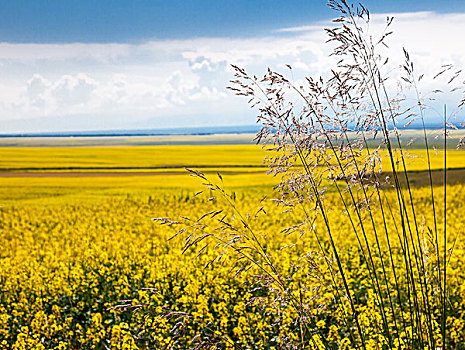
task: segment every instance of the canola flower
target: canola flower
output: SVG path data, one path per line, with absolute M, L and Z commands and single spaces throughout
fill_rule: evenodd
M 281 342 L 298 340 L 300 329 L 295 323 L 296 312 L 283 303 L 277 311 L 272 302 L 273 295 L 262 289 L 250 290 L 243 274 L 232 278 L 231 271 L 237 267 L 235 260 L 225 256 L 221 263 L 206 264 L 219 256 L 214 248 L 198 258 L 196 249 L 189 249 L 183 253 L 183 242 L 175 239 L 166 242 L 176 231 L 173 227 L 155 225 L 150 217 L 171 215 L 175 213 L 198 217 L 221 204 L 201 197 L 193 197 L 193 191 L 171 189 L 136 191 L 128 185 L 125 195 L 95 195 L 90 198 L 68 195 L 65 200 L 49 200 L 45 197 L 26 204 L 18 198 L 0 209 L 0 243 L 2 247 L 0 275 L 0 347 L 4 349 L 68 349 L 108 347 L 112 349 L 161 348 L 165 346 L 185 349 L 194 337 L 203 332 L 211 339 L 211 334 L 217 334 L 217 341 L 232 349 L 236 346 L 251 347 L 255 349 L 278 348 Z M 343 310 L 335 303 L 333 290 L 327 288 L 331 277 L 322 256 L 307 257 L 315 265 L 293 272 L 297 275 L 289 283 L 304 281 L 313 288 L 304 291 L 314 327 L 321 331 L 314 335 L 315 343 L 333 347 L 349 348 L 349 334 L 345 332 Z M 459 236 L 449 263 L 448 276 L 451 291 L 450 298 L 451 312 L 448 317 L 448 332 L 451 342 L 461 349 L 465 341 L 465 310 L 463 228 L 460 212 L 463 201 L 464 186 L 459 184 L 449 187 L 451 217 L 449 228 Z M 359 318 L 369 341 L 366 348 L 379 349 L 387 341 L 379 332 L 380 317 L 365 270 L 359 268 L 363 262 L 352 236 L 347 235 L 347 221 L 338 218 L 339 213 L 334 209 L 334 220 L 338 219 L 340 230 L 337 234 L 348 253 L 343 263 L 346 269 L 354 271 L 349 282 L 354 289 L 360 302 Z M 299 232 L 284 234 L 279 232 L 292 221 L 297 222 L 299 213 L 285 213 L 271 201 L 264 201 L 266 214 L 253 219 L 266 236 L 270 249 L 278 249 L 294 243 Z M 280 250 L 279 269 L 293 271 L 295 260 L 304 251 L 316 250 L 317 244 L 311 235 L 303 235 L 296 245 Z M 236 187 L 238 208 L 244 212 L 252 212 L 255 205 L 269 190 Z M 417 188 L 418 206 L 427 205 L 427 188 Z M 177 325 L 180 335 L 176 340 L 171 337 L 171 330 Z M 158 318 L 166 310 L 173 311 L 172 318 Z M 425 261 L 433 259 L 434 251 L 425 254 Z M 334 193 L 330 193 L 327 200 L 337 202 Z M 44 185 L 52 183 L 53 178 L 41 180 Z M 126 304 L 127 312 L 115 307 Z M 405 309 L 404 319 L 412 317 Z M 267 293 L 270 300 L 262 299 Z

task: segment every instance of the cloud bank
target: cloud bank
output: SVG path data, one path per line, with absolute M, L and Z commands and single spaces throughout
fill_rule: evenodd
M 189 40 L 170 40 L 152 41 L 135 44 L 116 43 L 110 44 L 26 44 L 0 43 L 0 119 L 3 125 L 0 132 L 39 131 L 27 129 L 27 120 L 35 120 L 33 124 L 36 129 L 40 120 L 61 120 L 55 126 L 45 123 L 44 131 L 54 127 L 65 130 L 70 119 L 69 129 L 107 129 L 139 127 L 148 128 L 185 126 L 253 124 L 255 120 L 253 111 L 249 111 L 245 101 L 232 95 L 225 88 L 232 77 L 231 64 L 238 64 L 257 76 L 265 73 L 267 66 L 286 72 L 285 64 L 290 64 L 297 79 L 306 75 L 323 75 L 334 62 L 328 55 L 330 51 L 323 28 L 332 24 L 322 22 L 307 26 L 290 28 L 279 28 L 265 37 L 233 38 L 201 38 Z M 433 76 L 441 65 L 451 63 L 459 67 L 465 66 L 465 46 L 461 45 L 462 35 L 465 31 L 465 14 L 438 14 L 431 12 L 388 14 L 395 17 L 389 52 L 392 70 L 403 62 L 402 47 L 407 47 L 418 71 Z M 383 28 L 387 14 L 377 14 L 372 17 L 371 29 L 377 33 Z M 425 89 L 431 88 L 429 80 L 425 80 Z

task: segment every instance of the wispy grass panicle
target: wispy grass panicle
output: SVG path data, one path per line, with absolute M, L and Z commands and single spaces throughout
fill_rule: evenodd
M 195 249 L 201 254 L 211 248 L 218 249 L 218 255 L 211 263 L 220 263 L 226 259 L 234 259 L 233 279 L 243 275 L 252 295 L 248 305 L 260 305 L 276 319 L 276 338 L 265 340 L 266 345 L 284 349 L 356 348 L 361 349 L 430 349 L 463 348 L 448 332 L 449 293 L 447 261 L 449 256 L 447 229 L 447 128 L 450 123 L 444 111 L 444 185 L 434 183 L 430 140 L 425 115 L 430 109 L 419 87 L 424 75 L 416 73 L 413 62 L 407 50 L 403 52 L 405 59 L 398 70 L 392 69 L 388 55 L 393 17 L 387 17 L 384 29 L 377 38 L 370 33 L 371 12 L 361 4 L 355 6 L 343 0 L 330 0 L 327 5 L 339 15 L 326 33 L 337 63 L 324 76 L 306 77 L 298 82 L 269 68 L 261 78 L 249 73 L 243 68 L 233 64 L 234 76 L 228 89 L 245 98 L 258 113 L 257 121 L 262 127 L 254 140 L 268 151 L 269 173 L 280 180 L 271 204 L 282 208 L 288 225 L 275 235 L 293 237 L 291 243 L 281 247 L 272 245 L 267 238 L 270 233 L 260 227 L 259 215 L 266 215 L 266 201 L 252 214 L 243 213 L 237 205 L 235 195 L 225 190 L 221 175 L 215 182 L 199 171 L 188 170 L 203 182 L 214 205 L 211 210 L 198 218 L 175 221 L 160 219 L 162 223 L 184 225 L 180 233 L 185 236 L 184 250 Z M 409 167 L 408 143 L 402 135 L 404 128 L 420 120 L 427 165 L 429 205 L 415 195 L 415 186 Z M 286 269 L 281 258 L 283 249 L 298 249 L 300 257 Z M 439 74 L 431 79 L 453 72 L 448 84 L 456 82 L 462 72 L 445 65 Z M 234 337 L 229 338 L 235 347 L 256 348 L 254 334 L 249 334 L 250 343 L 234 343 Z M 440 213 L 437 194 L 442 191 L 444 195 L 444 211 Z M 453 86 L 452 91 L 465 91 L 464 86 Z M 441 243 L 439 222 L 444 222 Z M 463 96 L 458 102 L 459 110 L 464 104 Z M 286 65 L 292 76 L 293 67 Z

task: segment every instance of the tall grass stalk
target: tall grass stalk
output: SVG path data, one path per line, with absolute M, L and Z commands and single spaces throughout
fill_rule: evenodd
M 331 56 L 337 58 L 337 64 L 323 77 L 308 77 L 297 83 L 270 69 L 261 79 L 234 65 L 235 76 L 229 89 L 238 95 L 245 96 L 252 107 L 258 110 L 258 121 L 263 126 L 255 139 L 272 154 L 268 160 L 271 174 L 280 178 L 275 202 L 285 210 L 301 216 L 301 220 L 286 227 L 279 233 L 289 235 L 300 230 L 300 235 L 291 246 L 309 242 L 306 233 L 313 233 L 312 249 L 302 253 L 289 271 L 281 262 L 281 249 L 274 248 L 254 225 L 254 219 L 266 212 L 263 206 L 253 215 L 242 213 L 237 204 L 235 194 L 225 190 L 221 174 L 215 181 L 199 171 L 188 170 L 204 183 L 210 198 L 225 204 L 195 219 L 172 220 L 165 218 L 156 219 L 163 224 L 182 225 L 180 232 L 185 238 L 184 251 L 198 248 L 201 255 L 211 249 L 218 249 L 218 256 L 211 263 L 219 262 L 229 255 L 237 266 L 234 277 L 244 274 L 249 282 L 252 297 L 249 305 L 266 305 L 272 315 L 287 312 L 291 321 L 276 320 L 280 329 L 288 329 L 290 334 L 279 334 L 267 343 L 279 349 L 334 348 L 344 347 L 360 349 L 428 349 L 465 348 L 448 337 L 447 328 L 448 295 L 447 274 L 448 253 L 447 246 L 447 115 L 444 107 L 444 193 L 442 259 L 438 223 L 440 219 L 435 192 L 439 186 L 433 180 L 429 141 L 425 113 L 427 106 L 421 97 L 418 85 L 424 76 L 416 74 L 408 52 L 404 49 L 405 61 L 400 72 L 392 71 L 380 48 L 386 48 L 393 18 L 388 16 L 384 32 L 375 40 L 368 31 L 371 13 L 362 5 L 354 6 L 343 0 L 328 0 L 329 7 L 338 13 L 333 27 L 326 29 L 328 40 L 333 46 Z M 403 119 L 410 123 L 416 118 L 421 121 L 429 182 L 428 188 L 431 208 L 421 205 L 411 182 L 407 163 L 408 151 L 399 124 Z M 391 89 L 391 79 L 397 79 L 414 93 L 414 103 L 410 105 L 410 97 Z M 253 344 L 227 334 L 227 340 L 237 348 L 257 348 Z M 356 270 L 349 263 L 355 253 L 361 260 Z M 220 347 L 217 335 L 212 335 L 211 342 L 202 343 Z M 389 172 L 382 172 L 382 158 L 390 167 Z M 329 327 L 319 327 L 324 319 L 334 323 Z M 356 243 L 350 247 L 343 240 L 353 237 Z M 420 217 L 433 219 L 421 225 Z M 446 66 L 435 78 L 452 68 Z M 317 303 L 330 294 L 331 300 Z M 228 207 L 234 214 L 227 214 Z M 315 306 L 321 311 L 315 314 Z
M 443 295 L 442 326 L 442 330 L 443 348 L 446 348 L 446 341 L 447 343 L 446 334 L 447 306 L 447 108 L 444 104 L 444 201 L 443 199 L 444 207 L 444 216 L 443 220 L 444 224 L 443 233 L 443 254 Z

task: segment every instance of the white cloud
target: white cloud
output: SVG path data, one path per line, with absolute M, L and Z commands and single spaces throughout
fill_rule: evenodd
M 84 105 L 92 99 L 94 92 L 98 86 L 98 82 L 94 80 L 87 75 L 82 73 L 74 76 L 70 75 L 64 75 L 52 86 L 51 94 L 59 105 L 71 107 L 78 105 Z
M 31 79 L 27 81 L 26 86 L 26 96 L 29 103 L 31 107 L 35 107 L 39 109 L 43 109 L 45 107 L 46 101 L 45 102 L 47 91 L 51 87 L 52 83 L 38 74 L 34 74 Z
M 189 99 L 193 101 L 206 101 L 204 102 L 212 101 L 216 101 L 226 97 L 226 93 L 218 91 L 218 89 L 214 87 L 212 88 L 211 89 L 203 85 L 200 89 L 189 96 Z
M 320 26 L 316 25 L 308 25 L 304 26 L 292 27 L 283 28 L 275 30 L 276 33 L 289 33 L 302 32 L 317 31 L 321 30 L 322 26 L 324 26 L 328 24 L 326 23 L 321 23 L 321 25 Z
M 267 66 L 286 72 L 283 64 L 291 64 L 296 81 L 306 75 L 324 74 L 335 62 L 335 58 L 329 58 L 330 48 L 325 42 L 326 38 L 323 28 L 332 24 L 328 22 L 299 27 L 277 29 L 266 37 L 254 38 L 201 38 L 189 40 L 172 40 L 152 41 L 139 44 L 84 44 L 80 43 L 58 44 L 22 44 L 0 43 L 0 72 L 3 78 L 0 84 L 0 120 L 6 120 L 74 115 L 93 115 L 97 116 L 126 115 L 137 120 L 193 115 L 205 115 L 204 124 L 215 124 L 214 113 L 244 114 L 247 102 L 233 96 L 225 90 L 232 76 L 230 64 L 237 64 L 258 75 L 265 73 Z M 390 43 L 391 69 L 396 69 L 403 61 L 402 46 L 408 49 L 419 71 L 431 76 L 443 63 L 452 63 L 460 67 L 465 66 L 465 46 L 461 45 L 462 35 L 465 31 L 465 14 L 438 14 L 430 12 L 394 14 L 393 33 Z M 386 20 L 386 14 L 372 14 L 371 30 L 380 33 Z M 250 112 L 241 122 L 254 123 L 253 116 Z M 435 85 L 425 78 L 424 87 L 430 89 Z
M 27 62 L 42 60 L 61 61 L 80 59 L 81 60 L 92 60 L 107 63 L 113 62 L 123 57 L 127 57 L 133 54 L 131 51 L 134 47 L 133 45 L 111 43 L 113 44 L 88 44 L 80 43 L 58 44 L 28 44 L 4 43 L 0 43 L 0 60 L 11 60 Z

